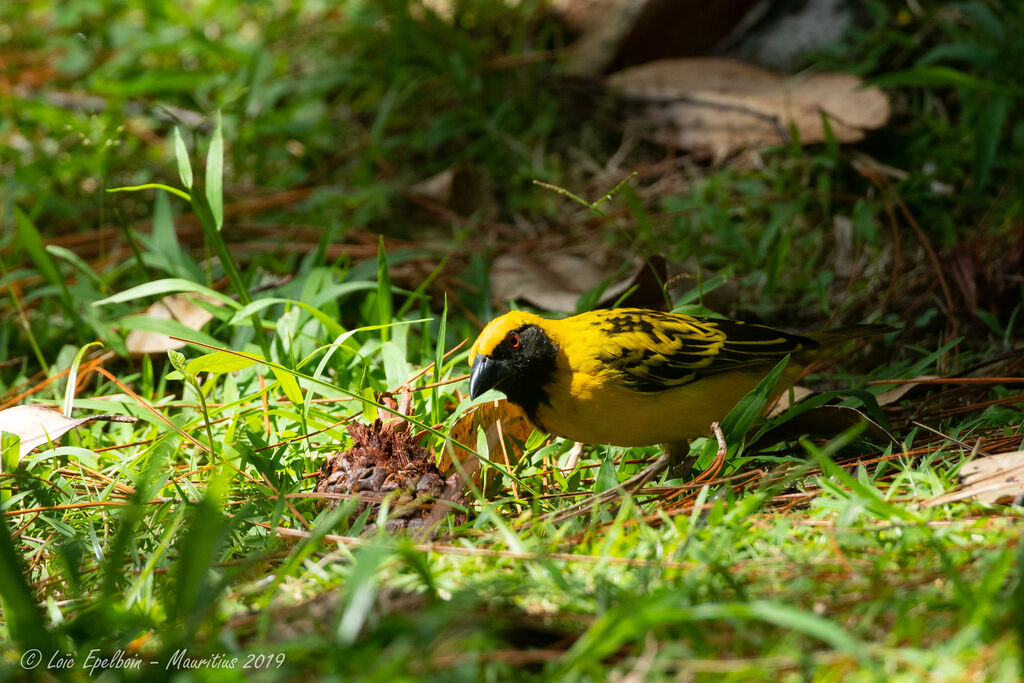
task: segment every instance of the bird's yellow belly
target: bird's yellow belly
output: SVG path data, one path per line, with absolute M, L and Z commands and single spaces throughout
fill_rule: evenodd
M 642 446 L 667 443 L 709 435 L 712 422 L 721 421 L 744 395 L 751 391 L 764 376 L 766 371 L 747 373 L 731 372 L 700 379 L 689 384 L 659 392 L 639 392 L 619 385 L 601 381 L 597 377 L 576 375 L 569 386 L 549 389 L 550 404 L 538 406 L 537 415 L 540 426 L 550 433 L 579 442 L 623 446 Z M 772 395 L 778 395 L 793 382 L 800 370 L 788 367 Z

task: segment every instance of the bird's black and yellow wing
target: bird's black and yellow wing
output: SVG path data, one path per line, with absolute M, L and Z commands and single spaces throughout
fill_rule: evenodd
M 786 356 L 819 349 L 820 343 L 809 337 L 790 334 L 764 326 L 721 319 L 702 318 L 637 309 L 612 309 L 607 311 L 596 311 L 585 316 L 595 340 L 599 340 L 597 352 L 598 358 L 626 387 L 641 392 L 656 392 L 684 385 L 704 377 L 754 366 L 770 366 Z

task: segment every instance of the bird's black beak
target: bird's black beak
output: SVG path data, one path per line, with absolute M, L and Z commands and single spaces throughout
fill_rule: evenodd
M 509 363 L 478 354 L 472 365 L 470 377 L 470 399 L 475 399 L 486 391 L 495 387 L 512 374 L 512 369 Z

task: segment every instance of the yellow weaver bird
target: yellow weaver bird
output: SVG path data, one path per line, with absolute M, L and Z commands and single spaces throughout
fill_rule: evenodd
M 712 422 L 719 422 L 786 355 L 792 356 L 774 390 L 773 399 L 789 388 L 808 364 L 830 348 L 852 339 L 879 334 L 893 329 L 884 325 L 867 325 L 799 336 L 761 325 L 721 319 L 702 318 L 643 309 L 602 309 L 555 321 L 522 311 L 512 311 L 489 322 L 469 351 L 471 399 L 492 388 L 502 391 L 512 403 L 519 405 L 539 430 L 578 442 L 624 446 L 663 444 L 672 461 L 681 462 L 688 453 L 690 439 L 710 434 Z

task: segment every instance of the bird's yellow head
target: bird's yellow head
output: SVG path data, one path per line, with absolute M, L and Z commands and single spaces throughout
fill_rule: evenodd
M 525 311 L 512 311 L 492 320 L 485 326 L 469 351 L 468 361 L 472 365 L 477 354 L 491 355 L 500 344 L 505 341 L 507 336 L 518 329 L 530 324 L 537 324 L 544 320 L 538 316 Z
M 522 405 L 521 397 L 529 393 L 548 380 L 554 369 L 558 347 L 545 330 L 546 320 L 534 314 L 522 311 L 513 311 L 491 321 L 484 329 L 470 349 L 469 360 L 471 366 L 470 385 L 470 397 L 475 398 L 492 387 L 501 390 L 514 402 Z

